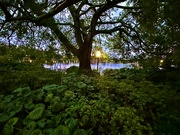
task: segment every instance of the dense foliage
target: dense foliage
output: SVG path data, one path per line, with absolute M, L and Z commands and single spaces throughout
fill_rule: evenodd
M 180 34 L 179 1 L 167 0 L 163 1 L 141 0 L 55 0 L 36 0 L 32 1 L 24 0 L 0 0 L 0 109 L 0 134 L 5 135 L 120 135 L 149 135 L 153 134 L 158 135 L 179 135 L 180 121 L 180 59 L 179 55 L 180 49 Z M 103 45 L 108 44 L 108 49 L 113 49 L 113 57 L 119 55 L 115 58 L 125 58 L 127 61 L 132 58 L 139 62 L 139 69 L 134 68 L 130 69 L 116 69 L 118 70 L 106 69 L 101 76 L 97 71 L 92 71 L 90 66 L 93 43 Z M 61 60 L 62 56 L 66 54 L 68 58 L 72 58 L 71 53 L 79 59 L 79 70 L 76 66 L 68 68 L 65 73 L 58 71 L 54 71 L 43 68 L 45 63 L 52 64 L 57 60 Z M 78 70 L 86 74 L 76 74 Z M 100 51 L 103 47 L 95 48 Z
M 51 84 L 54 83 L 59 82 L 61 78 L 60 79 L 61 73 L 59 72 L 53 71 L 49 69 L 46 69 L 42 66 L 44 65 L 39 65 L 27 62 L 20 63 L 18 62 L 6 61 L 6 63 L 2 62 L 0 62 L 0 88 L 1 92 L 9 93 L 11 91 L 19 87 L 24 87 L 28 86 L 29 87 L 33 90 L 41 87 L 47 84 Z
M 34 48 L 21 46 L 20 47 L 12 46 L 8 47 L 7 45 L 0 44 L 0 89 L 4 91 L 8 92 L 19 87 L 24 87 L 28 86 L 32 89 L 36 89 L 41 87 L 47 84 L 50 84 L 58 82 L 61 78 L 60 77 L 61 73 L 57 72 L 47 69 L 44 68 L 44 63 L 46 62 L 49 64 L 53 64 L 52 58 L 53 59 L 56 55 L 56 58 L 60 58 L 60 55 L 55 54 L 55 52 L 51 50 L 45 51 L 33 49 Z
M 120 82 L 122 81 L 129 85 L 131 85 L 136 88 L 140 88 L 140 91 L 147 94 L 147 95 L 152 97 L 154 103 L 157 103 L 159 106 L 156 111 L 157 111 L 156 120 L 154 127 L 154 134 L 161 135 L 161 134 L 165 134 L 178 135 L 180 132 L 179 133 L 180 117 L 180 104 L 179 106 L 180 98 L 180 83 L 179 69 L 173 69 L 169 70 L 165 69 L 161 69 L 152 67 L 145 68 L 141 69 L 120 69 L 118 70 L 106 69 L 103 74 L 109 78 L 112 78 L 119 81 Z
M 42 76 L 39 73 L 38 80 L 40 77 L 45 78 L 51 77 L 52 81 L 40 83 L 36 79 L 34 88 L 24 87 L 29 85 L 18 85 L 17 83 L 18 88 L 12 87 L 9 88 L 8 93 L 4 87 L 1 87 L 0 102 L 0 132 L 4 135 L 11 135 L 15 134 L 20 135 L 41 135 L 39 134 L 48 135 L 60 135 L 58 134 L 67 135 L 80 135 L 78 134 L 86 135 L 90 134 L 95 135 L 110 134 L 114 135 L 119 134 L 129 135 L 140 134 L 167 134 L 178 135 L 179 122 L 180 115 L 179 111 L 180 107 L 178 104 L 180 98 L 177 91 L 171 90 L 171 86 L 167 84 L 162 86 L 160 82 L 155 84 L 149 80 L 148 75 L 144 70 L 138 69 L 105 70 L 103 76 L 89 77 L 85 75 L 79 75 L 73 72 L 73 68 L 76 72 L 78 68 L 72 67 L 67 74 L 63 74 L 59 75 L 59 79 L 55 76 L 49 73 Z M 32 81 L 27 78 L 19 81 L 23 84 L 25 79 L 27 83 Z M 39 70 L 36 69 L 31 71 L 31 74 L 37 74 Z M 24 70 L 31 68 L 21 64 Z M 1 75 L 3 82 L 6 80 L 5 76 Z M 19 72 L 14 72 L 18 74 L 21 70 L 20 69 Z M 10 85 L 16 83 L 11 82 Z M 46 83 L 50 85 L 45 85 Z

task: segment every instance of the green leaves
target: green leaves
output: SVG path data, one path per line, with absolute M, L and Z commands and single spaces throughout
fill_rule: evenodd
M 32 110 L 35 106 L 36 105 L 32 103 L 34 102 L 30 99 L 29 98 L 29 102 L 24 105 L 25 108 L 29 110 Z
M 68 118 L 70 119 L 65 120 L 65 125 L 68 126 L 71 131 L 75 129 L 78 124 L 78 123 L 77 119 L 72 118 Z
M 83 129 L 79 129 L 77 130 L 72 134 L 75 135 L 88 135 L 86 131 Z
M 53 135 L 54 133 L 54 129 L 50 128 L 49 129 L 45 129 L 43 132 L 44 135 Z
M 7 114 L 1 113 L 0 114 L 0 122 L 4 122 L 8 120 L 10 118 Z
M 3 135 L 12 135 L 13 133 L 13 129 L 14 131 L 13 126 L 17 123 L 18 119 L 17 117 L 10 119 L 5 125 L 1 133 Z
M 43 115 L 44 109 L 44 107 L 40 106 L 38 107 L 37 107 L 32 111 L 31 111 L 27 117 L 32 120 L 36 120 L 40 119 Z
M 42 130 L 40 129 L 34 129 L 36 130 L 32 131 L 31 135 L 43 135 L 42 132 Z
M 111 71 L 104 76 L 89 79 L 92 81 L 87 81 L 88 76 L 82 76 L 74 75 L 70 79 L 72 84 L 74 84 L 72 88 L 67 82 L 62 82 L 62 85 L 47 85 L 40 89 L 32 91 L 28 87 L 16 89 L 10 96 L 1 96 L 0 108 L 1 112 L 0 117 L 0 125 L 4 125 L 0 129 L 4 135 L 12 135 L 16 133 L 21 135 L 82 135 L 107 134 L 113 135 L 116 134 L 141 134 L 145 133 L 150 134 L 152 133 L 152 127 L 155 120 L 156 105 L 151 98 L 158 100 L 158 98 L 151 97 L 151 92 L 147 92 L 153 90 L 157 92 L 159 89 L 149 82 L 143 81 L 138 82 L 134 75 L 140 76 L 140 72 L 134 70 L 130 71 L 124 69 L 120 71 L 116 70 L 115 73 Z M 85 85 L 81 89 L 77 87 L 78 82 L 80 86 Z M 120 75 L 124 76 L 117 79 L 116 75 Z M 15 127 L 20 130 L 14 130 Z M 68 74 L 65 78 L 69 77 Z M 123 72 L 126 75 L 122 75 Z M 134 76 L 130 74 L 132 72 Z M 164 117 L 165 115 L 160 115 Z
M 70 135 L 70 132 L 68 127 L 64 125 L 62 125 L 58 126 L 56 129 L 55 127 L 54 134 L 55 135 Z
M 82 82 L 77 82 L 77 88 L 82 89 L 86 88 L 86 84 Z
M 24 87 L 26 88 L 19 88 L 13 91 L 13 93 L 17 93 L 17 96 L 23 96 L 27 93 L 31 91 L 29 87 Z
M 43 89 L 49 93 L 54 93 L 57 89 L 58 91 L 58 85 L 54 84 L 50 85 L 48 85 L 43 87 Z

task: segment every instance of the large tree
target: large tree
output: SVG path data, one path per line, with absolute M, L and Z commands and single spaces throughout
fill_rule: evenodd
M 132 6 L 127 5 L 123 7 L 121 3 L 126 2 L 126 0 L 52 0 L 54 1 L 48 0 L 0 0 L 0 4 L 1 34 L 0 36 L 7 39 L 10 42 L 20 40 L 21 43 L 28 43 L 41 45 L 53 42 L 56 44 L 58 43 L 62 45 L 74 55 L 78 57 L 79 61 L 79 69 L 91 71 L 91 67 L 90 65 L 92 45 L 93 41 L 97 36 L 99 34 L 106 34 L 119 33 L 121 36 L 123 32 L 124 35 L 135 38 L 137 37 L 136 29 L 132 29 L 129 23 L 132 22 L 132 18 L 128 18 L 128 10 L 136 9 L 138 7 L 133 7 L 133 3 L 129 4 Z M 48 42 L 41 41 L 41 39 L 44 39 Z M 126 17 L 126 21 L 124 20 Z
M 128 11 L 127 17 L 123 19 L 127 22 L 123 25 L 128 25 L 129 29 L 128 33 L 136 32 L 133 34 L 136 36 L 130 36 L 124 32 L 120 37 L 118 33 L 110 39 L 111 42 L 108 41 L 108 45 L 113 51 L 113 54 L 117 54 L 114 52 L 118 52 L 122 57 L 127 58 L 133 56 L 141 56 L 138 58 L 143 58 L 143 60 L 149 58 L 155 58 L 159 67 L 159 60 L 164 58 L 164 63 L 168 63 L 169 66 L 173 65 L 180 66 L 180 54 L 179 56 L 180 50 L 180 15 L 179 17 L 180 9 L 180 1 L 168 0 L 158 0 L 154 1 L 150 0 L 132 0 L 132 3 L 136 3 L 136 7 L 139 7 Z M 137 36 L 139 38 L 133 38 Z
M 141 35 L 141 40 L 142 38 L 144 43 L 143 47 L 144 53 L 143 52 L 144 58 L 148 56 L 153 57 L 159 57 L 159 59 L 164 59 L 164 64 L 165 62 L 168 66 L 175 65 L 178 67 L 180 66 L 180 54 L 179 56 L 180 50 L 180 15 L 179 17 L 180 9 L 180 1 L 168 0 L 147 1 L 145 3 L 144 0 L 137 0 L 137 6 L 142 8 L 132 11 L 132 15 L 136 21 L 139 25 L 140 31 L 138 31 L 139 35 Z

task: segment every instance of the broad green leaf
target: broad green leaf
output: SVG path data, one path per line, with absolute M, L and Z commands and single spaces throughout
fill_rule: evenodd
M 28 118 L 34 120 L 40 119 L 42 117 L 44 110 L 44 108 L 42 107 L 38 107 L 36 108 L 32 111 L 29 113 Z
M 54 96 L 52 100 L 53 104 L 54 102 L 55 104 L 60 102 L 60 97 L 58 96 Z
M 11 112 L 10 112 L 8 116 L 9 116 L 9 118 L 13 117 L 16 113 L 15 111 Z
M 86 84 L 83 82 L 77 82 L 77 88 L 82 89 L 86 88 Z
M 52 112 L 48 110 L 44 110 L 43 118 L 44 117 L 51 117 L 52 116 Z
M 21 129 L 20 135 L 30 135 L 30 132 L 28 130 L 24 129 L 22 131 Z
M 46 124 L 47 126 L 51 126 L 55 123 L 51 120 L 47 119 Z
M 41 99 L 44 95 L 44 90 L 40 89 L 38 90 L 36 90 L 32 92 L 34 98 L 37 99 Z
M 20 102 L 14 103 L 13 101 L 6 106 L 6 107 L 9 112 L 13 112 L 16 113 L 20 112 L 23 106 Z
M 17 96 L 21 96 L 26 94 L 27 93 L 31 91 L 29 87 L 24 87 L 26 88 L 19 88 L 13 91 L 13 93 L 17 93 Z
M 53 115 L 51 119 L 53 121 L 55 121 L 56 125 L 59 125 L 62 118 L 62 115 L 60 114 L 56 115 Z
M 1 133 L 0 134 L 3 135 L 13 135 L 13 129 L 14 131 L 13 126 L 7 125 L 5 125 Z
M 1 113 L 0 116 L 0 122 L 4 122 L 8 120 L 9 118 L 10 117 L 6 114 Z
M 62 86 L 58 86 L 57 89 L 57 93 L 60 94 L 61 94 L 69 88 L 65 85 L 60 85 Z
M 31 131 L 32 131 L 36 128 L 37 124 L 36 122 L 32 121 L 30 122 L 29 123 L 25 128 L 26 130 Z
M 37 123 L 40 129 L 41 128 L 42 129 L 46 124 L 46 120 L 48 119 L 44 118 L 40 120 L 37 122 Z
M 40 104 L 36 104 L 35 109 L 41 107 L 45 109 L 45 105 L 42 103 L 38 103 Z
M 65 98 L 70 99 L 75 98 L 75 95 L 73 91 L 68 90 L 68 91 L 65 92 L 64 95 Z
M 86 84 L 90 84 L 91 82 L 91 78 L 86 76 L 83 78 L 83 79 Z
M 5 125 L 1 133 L 0 134 L 5 135 L 12 135 L 13 133 L 14 128 L 12 127 L 17 123 L 18 119 L 19 118 L 13 118 L 9 120 Z
M 23 105 L 19 103 L 15 104 L 14 108 L 16 113 L 20 112 L 22 109 Z
M 69 127 L 71 129 L 75 128 L 76 127 L 78 123 L 77 120 L 74 119 L 74 118 L 70 118 L 65 121 L 65 125 Z
M 64 125 L 62 125 L 58 126 L 54 131 L 54 134 L 52 135 L 70 135 L 70 132 L 68 127 Z
M 54 135 L 53 132 L 54 134 L 54 129 L 50 128 L 49 129 L 45 129 L 43 132 L 43 135 Z
M 64 109 L 65 107 L 65 103 L 60 102 L 59 104 L 58 102 L 54 104 L 52 103 L 49 107 L 49 108 L 53 113 L 57 113 Z
M 75 135 L 88 135 L 86 131 L 83 129 L 78 129 L 72 134 Z
M 47 95 L 44 100 L 44 102 L 50 102 L 52 100 L 53 96 L 53 95 L 54 94 L 51 93 L 47 94 Z
M 13 126 L 17 123 L 18 119 L 17 117 L 11 119 L 5 124 L 9 126 Z
M 94 87 L 90 85 L 88 85 L 87 88 L 87 90 L 93 91 L 94 89 Z
M 50 92 L 55 93 L 52 91 L 56 91 L 58 86 L 60 85 L 53 84 L 52 85 L 48 85 L 43 87 L 43 89 L 47 91 L 49 93 Z
M 30 120 L 30 119 L 26 117 L 25 120 L 24 118 L 22 123 L 25 125 L 27 125 L 32 122 L 32 120 Z M 33 122 L 34 122 L 35 121 L 33 121 Z
M 11 101 L 11 99 L 15 96 L 13 95 L 7 95 L 9 96 L 5 96 L 3 102 L 6 102 L 7 103 Z
M 31 135 L 43 135 L 42 132 L 42 130 L 40 129 L 34 129 L 36 130 L 32 131 Z
M 24 107 L 29 110 L 31 110 L 36 106 L 31 102 L 30 102 L 26 104 L 25 105 Z

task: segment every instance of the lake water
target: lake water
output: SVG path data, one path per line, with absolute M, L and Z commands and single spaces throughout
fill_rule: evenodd
M 99 71 L 101 72 L 106 69 L 108 68 L 113 69 L 128 68 L 132 68 L 132 64 L 115 63 L 99 63 L 98 66 Z M 72 66 L 79 66 L 79 63 L 71 63 L 67 64 L 63 63 L 56 63 L 52 65 L 50 65 L 44 64 L 45 69 L 46 68 L 49 68 L 53 70 L 64 70 Z M 91 64 L 91 68 L 93 69 L 97 69 L 97 64 Z

